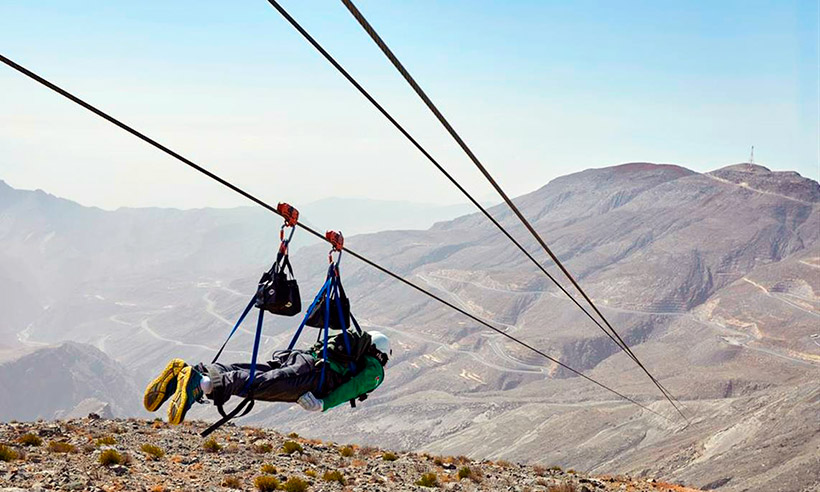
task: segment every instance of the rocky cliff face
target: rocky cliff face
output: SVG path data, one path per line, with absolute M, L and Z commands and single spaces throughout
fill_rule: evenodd
M 139 402 L 134 398 L 139 392 L 134 383 L 133 375 L 125 368 L 94 347 L 71 342 L 67 342 L 55 347 L 45 347 L 13 360 L 6 361 L 0 364 L 0 394 L 4 395 L 0 403 L 0 420 L 6 421 L 15 419 L 24 420 L 43 418 L 49 419 L 93 412 L 108 416 L 121 415 L 133 415 L 139 410 Z
M 174 428 L 155 421 L 119 420 L 112 421 L 97 418 L 48 423 L 0 424 L 0 485 L 3 491 L 82 490 L 95 491 L 119 490 L 163 492 L 190 490 L 382 491 L 443 490 L 464 491 L 524 490 L 558 492 L 629 491 L 640 492 L 697 492 L 691 489 L 650 478 L 635 479 L 625 476 L 595 477 L 554 467 L 534 467 L 502 461 L 476 461 L 466 458 L 388 451 L 375 448 L 333 444 L 257 428 L 229 426 L 218 431 L 209 442 L 198 437 L 198 432 L 205 427 L 200 422 Z

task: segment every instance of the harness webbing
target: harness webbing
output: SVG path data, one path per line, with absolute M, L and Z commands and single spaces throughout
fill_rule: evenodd
M 216 363 L 219 358 L 230 340 L 244 320 L 256 302 L 257 297 L 255 294 L 251 299 L 249 303 L 244 310 L 236 323 L 226 339 L 212 360 L 212 364 Z
M 307 310 L 305 315 L 303 319 L 291 340 L 288 346 L 287 350 L 292 350 L 299 338 L 306 324 L 308 318 L 308 314 L 311 313 L 316 305 L 325 294 L 330 285 L 331 279 L 332 278 L 328 277 L 324 284 L 320 289 L 318 293 Z
M 256 372 L 258 354 L 263 324 L 264 314 L 264 310 L 259 309 L 259 312 L 255 336 L 249 377 L 244 389 L 245 396 L 250 396 L 251 386 L 255 378 Z
M 322 351 L 323 363 L 322 363 L 320 379 L 318 389 L 321 390 L 323 386 L 326 374 L 326 369 L 328 362 L 328 354 L 327 350 L 328 346 L 330 315 L 330 289 L 328 289 L 325 299 L 325 315 L 323 333 L 323 347 Z M 331 279 L 331 286 L 334 281 Z
M 223 352 L 228 343 L 246 318 L 252 308 L 256 305 L 259 310 L 251 358 L 251 362 L 248 379 L 242 390 L 243 399 L 234 409 L 227 413 L 224 409 L 224 402 L 216 401 L 216 407 L 222 418 L 202 432 L 200 436 L 205 437 L 232 419 L 246 415 L 251 411 L 254 405 L 252 386 L 256 376 L 258 361 L 258 355 L 264 323 L 264 310 L 260 302 L 264 297 L 262 282 L 233 327 L 226 339 L 212 360 L 211 364 L 215 364 Z M 271 268 L 265 275 L 272 276 L 278 271 L 282 271 L 286 268 L 293 274 L 287 252 L 289 243 L 292 239 L 295 228 L 291 229 L 289 236 L 284 238 L 284 225 L 280 234 L 281 242 L 276 259 Z

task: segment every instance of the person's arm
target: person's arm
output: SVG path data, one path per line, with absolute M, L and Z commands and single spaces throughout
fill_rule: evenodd
M 322 411 L 326 411 L 332 408 L 373 390 L 380 385 L 384 378 L 384 370 L 380 363 L 374 358 L 369 356 L 365 358 L 365 367 L 349 380 L 338 387 L 329 394 L 323 400 L 323 407 Z

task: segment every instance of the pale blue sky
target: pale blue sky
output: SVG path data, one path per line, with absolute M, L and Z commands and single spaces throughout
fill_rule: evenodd
M 426 1 L 360 0 L 357 4 L 488 167 L 513 196 L 528 192 L 565 173 L 631 161 L 676 163 L 702 172 L 745 160 L 754 144 L 757 161 L 773 169 L 794 170 L 818 180 L 818 1 L 644 1 Z M 3 0 L 0 4 L 0 52 L 267 199 L 306 203 L 329 195 L 444 203 L 464 202 L 459 194 L 264 1 L 57 1 Z M 246 203 L 142 143 L 2 65 L 0 69 L 0 178 L 19 188 L 38 188 L 96 206 L 230 206 Z M 338 1 L 283 0 L 283 5 L 481 199 L 491 198 L 491 189 Z

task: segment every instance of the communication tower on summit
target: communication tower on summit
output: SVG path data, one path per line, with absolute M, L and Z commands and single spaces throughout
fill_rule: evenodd
M 750 168 L 753 164 L 754 166 L 754 147 L 752 144 L 751 148 L 751 152 L 748 163 Z

